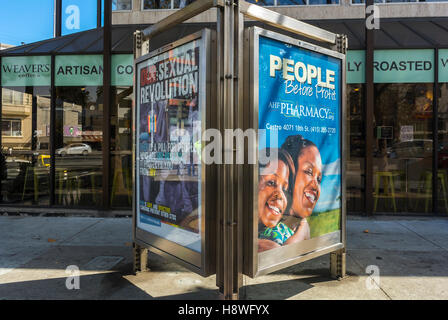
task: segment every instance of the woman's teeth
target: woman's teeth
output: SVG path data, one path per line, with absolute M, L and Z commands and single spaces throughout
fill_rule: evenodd
M 310 202 L 314 203 L 316 198 L 317 197 L 313 194 L 308 192 L 305 192 L 305 195 Z
M 269 205 L 268 206 L 269 208 L 273 210 L 276 214 L 281 214 L 281 210 L 279 208 Z

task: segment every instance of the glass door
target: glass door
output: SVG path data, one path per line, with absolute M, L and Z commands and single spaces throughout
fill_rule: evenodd
M 374 212 L 389 212 L 396 213 L 405 212 L 428 213 L 432 212 L 430 204 L 432 200 L 432 164 L 433 140 L 432 136 L 433 128 L 432 124 L 433 118 L 433 84 L 388 84 L 375 84 L 374 130 L 373 161 L 373 188 Z
M 49 133 L 50 115 L 50 87 L 4 87 L 2 91 L 2 138 L 1 171 L 0 175 L 1 181 L 1 192 L 0 201 L 5 204 L 36 205 L 49 205 L 50 173 Z

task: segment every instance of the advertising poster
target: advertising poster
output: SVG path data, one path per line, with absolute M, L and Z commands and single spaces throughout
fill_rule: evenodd
M 265 130 L 265 137 L 259 140 L 259 154 L 271 155 L 267 164 L 259 163 L 258 172 L 258 218 L 258 252 L 262 253 L 275 251 L 282 247 L 294 246 L 303 250 L 292 249 L 276 256 L 284 259 L 296 257 L 301 254 L 318 249 L 323 236 L 333 234 L 339 236 L 341 228 L 341 85 L 341 59 L 313 51 L 281 41 L 260 35 L 258 39 L 258 85 L 258 127 Z M 274 133 L 278 140 L 271 140 Z M 340 243 L 340 238 L 335 239 Z
M 201 252 L 201 222 L 203 209 L 201 205 L 201 183 L 202 179 L 200 158 L 201 150 L 202 116 L 205 107 L 203 94 L 205 82 L 202 72 L 203 39 L 196 39 L 137 63 L 137 111 L 136 129 L 137 133 L 136 158 L 136 187 L 137 227 L 159 237 L 170 241 L 197 252 Z

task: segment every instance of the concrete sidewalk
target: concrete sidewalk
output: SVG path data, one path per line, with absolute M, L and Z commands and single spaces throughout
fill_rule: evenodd
M 36 217 L 23 216 L 0 216 L 0 299 L 187 299 L 202 300 L 219 298 L 214 276 L 203 278 L 176 264 L 168 262 L 154 255 L 150 255 L 149 272 L 132 275 L 132 253 L 131 218 Z M 340 281 L 332 280 L 329 275 L 329 255 L 324 256 L 256 279 L 245 277 L 243 293 L 247 299 L 448 299 L 448 219 L 443 218 L 393 217 L 381 217 L 371 218 L 349 217 L 347 225 L 347 267 L 348 277 Z M 66 289 L 66 268 L 71 265 L 79 266 L 80 272 L 80 290 L 70 290 Z M 372 265 L 377 266 L 380 272 L 379 285 L 369 289 L 366 268 Z

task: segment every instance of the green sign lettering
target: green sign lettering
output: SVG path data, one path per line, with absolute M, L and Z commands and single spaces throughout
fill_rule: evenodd
M 439 82 L 448 82 L 448 49 L 440 49 L 439 52 L 439 69 L 438 67 L 439 75 Z
M 355 83 L 365 83 L 365 50 L 351 50 L 347 52 L 346 67 L 347 72 L 346 81 L 348 84 Z
M 132 54 L 118 54 L 112 56 L 111 63 L 112 67 L 111 80 L 111 86 L 133 86 L 133 72 L 134 65 L 133 67 L 134 60 Z
M 374 69 L 374 83 L 430 83 L 434 82 L 434 50 L 430 49 L 425 49 L 407 50 L 375 50 L 373 67 Z M 365 50 L 354 50 L 347 53 L 347 83 L 365 83 Z M 447 64 L 447 72 L 448 70 L 448 62 Z
M 29 57 L 3 57 L 1 67 L 1 85 L 6 87 L 7 86 L 47 86 L 51 85 L 51 56 L 31 56 Z
M 57 56 L 55 60 L 55 86 L 101 86 L 103 79 L 103 55 L 68 55 L 66 56 Z

